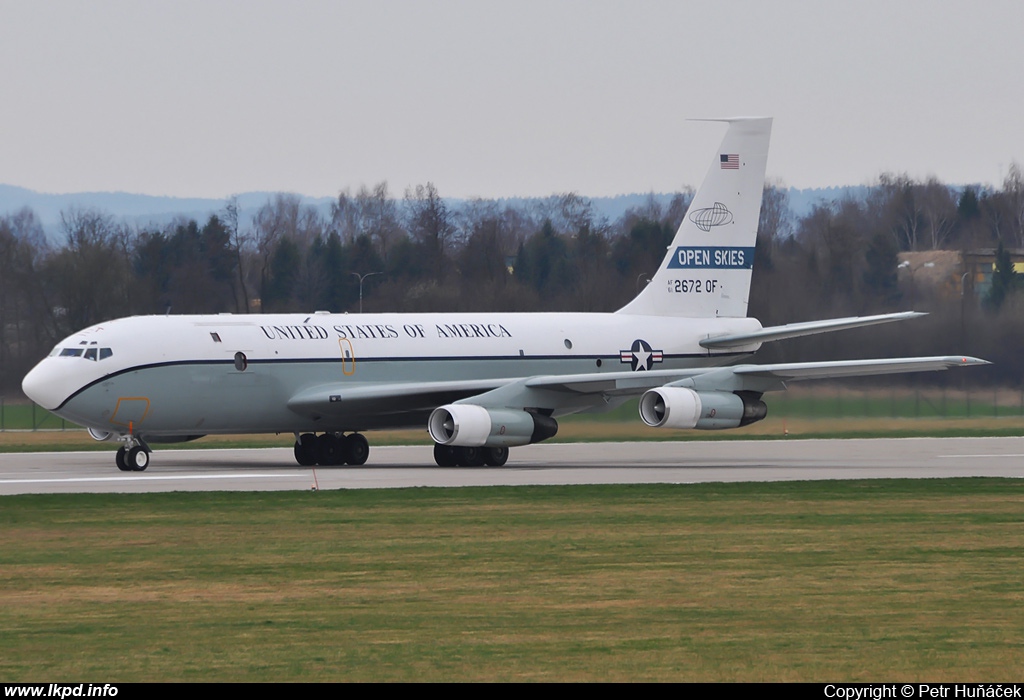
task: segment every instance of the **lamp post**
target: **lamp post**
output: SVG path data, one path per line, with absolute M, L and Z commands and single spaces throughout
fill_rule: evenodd
M 383 274 L 383 272 L 378 271 L 376 272 L 372 272 L 361 275 L 355 272 L 350 272 L 359 279 L 359 312 L 363 313 L 363 281 L 370 276 Z

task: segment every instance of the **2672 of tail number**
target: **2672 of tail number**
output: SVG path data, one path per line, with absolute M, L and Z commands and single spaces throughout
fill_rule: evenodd
M 668 282 L 668 291 L 671 293 L 712 293 L 718 289 L 718 280 L 714 279 L 670 279 Z

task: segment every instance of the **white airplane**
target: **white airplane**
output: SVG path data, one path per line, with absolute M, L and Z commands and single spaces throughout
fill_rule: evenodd
M 295 433 L 294 458 L 302 465 L 362 465 L 370 450 L 363 430 L 425 426 L 435 443 L 434 460 L 441 466 L 504 465 L 511 447 L 539 442 L 555 435 L 559 415 L 608 410 L 637 395 L 641 419 L 649 426 L 676 429 L 724 429 L 747 425 L 766 417 L 762 393 L 784 389 L 786 381 L 936 370 L 988 363 L 972 357 L 928 357 L 763 365 L 731 364 L 770 341 L 906 319 L 921 315 L 913 312 L 826 320 L 764 328 L 746 315 L 771 126 L 771 118 L 729 119 L 726 135 L 658 271 L 645 289 L 616 313 L 500 313 L 223 315 L 130 317 L 92 326 L 65 339 L 23 379 L 23 390 L 36 404 L 85 427 L 96 440 L 122 440 L 115 462 L 122 471 L 143 471 L 150 461 L 150 443 L 183 441 L 218 433 Z

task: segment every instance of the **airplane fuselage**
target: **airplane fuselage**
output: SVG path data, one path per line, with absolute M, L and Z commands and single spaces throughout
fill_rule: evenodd
M 140 433 L 150 437 L 232 433 L 347 431 L 424 426 L 429 411 L 441 402 L 457 400 L 500 385 L 515 377 L 711 367 L 732 363 L 758 346 L 711 352 L 698 344 L 710 335 L 737 334 L 761 329 L 756 318 L 695 319 L 636 316 L 622 314 L 534 313 L 331 314 L 327 313 L 272 315 L 151 316 L 125 318 L 93 326 L 67 338 L 26 377 L 24 385 L 44 407 L 69 420 L 99 431 Z M 402 398 L 356 403 L 348 411 L 341 393 L 332 409 L 317 416 L 298 409 L 295 402 L 306 392 L 327 385 L 349 390 L 426 382 L 445 383 L 445 389 L 420 400 Z

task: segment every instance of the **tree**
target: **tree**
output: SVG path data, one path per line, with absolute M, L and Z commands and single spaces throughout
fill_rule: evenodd
M 269 312 L 280 312 L 293 310 L 293 304 L 302 256 L 297 244 L 292 238 L 284 237 L 279 240 L 269 260 L 267 282 L 260 292 L 264 307 Z
M 50 293 L 38 271 L 50 249 L 41 225 L 32 210 L 24 208 L 11 215 L 0 217 L 0 390 L 19 382 L 31 365 L 46 351 L 57 335 L 52 306 L 49 302 Z
M 901 297 L 898 285 L 898 252 L 891 236 L 878 232 L 871 240 L 865 254 L 866 269 L 863 275 L 863 281 L 869 295 L 879 299 L 884 306 L 893 307 L 898 303 Z
M 227 200 L 222 220 L 229 234 L 230 246 L 235 258 L 235 269 L 237 277 L 237 286 L 235 286 L 236 312 L 248 313 L 250 309 L 248 286 L 246 282 L 246 257 L 245 252 L 248 248 L 251 241 L 251 234 L 245 233 L 240 226 L 238 196 L 232 196 Z
M 112 318 L 129 315 L 133 310 L 131 290 L 134 282 L 131 270 L 130 249 L 131 231 L 125 226 L 118 226 L 110 216 L 95 210 L 71 209 L 61 213 L 61 220 L 66 239 L 65 247 L 47 259 L 44 274 L 50 287 L 54 291 L 53 302 L 60 312 L 60 332 L 64 335 Z
M 417 185 L 415 189 L 407 189 L 405 195 L 405 204 L 407 212 L 408 230 L 413 240 L 422 245 L 424 251 L 431 256 L 431 262 L 439 262 L 445 253 L 454 228 L 447 206 L 432 182 L 425 185 Z
M 957 207 L 953 191 L 947 186 L 939 182 L 935 177 L 931 177 L 924 185 L 918 186 L 922 220 L 931 250 L 939 250 L 944 248 L 955 227 L 957 215 Z
M 1012 294 L 1016 287 L 1016 276 L 1011 258 L 1009 253 L 1000 241 L 997 248 L 995 264 L 991 281 L 991 287 L 985 299 L 986 308 L 997 313 L 1002 307 L 1008 296 Z
M 361 225 L 360 234 L 367 235 L 375 245 L 381 259 L 386 260 L 391 246 L 404 233 L 399 220 L 397 206 L 394 200 L 390 198 L 387 181 L 376 184 L 372 191 L 362 186 L 356 197 Z
M 1003 191 L 1009 209 L 1013 234 L 1017 247 L 1024 247 L 1024 177 L 1020 164 L 1015 161 L 1011 164 L 1003 185 Z
M 884 173 L 870 195 L 869 206 L 878 220 L 893 236 L 899 249 L 906 251 L 918 250 L 920 236 L 923 225 L 922 208 L 919 199 L 916 184 L 905 174 Z
M 759 217 L 758 236 L 766 239 L 773 249 L 777 241 L 791 234 L 790 223 L 790 214 L 788 194 L 783 184 L 779 181 L 766 183 L 763 189 L 762 204 Z

